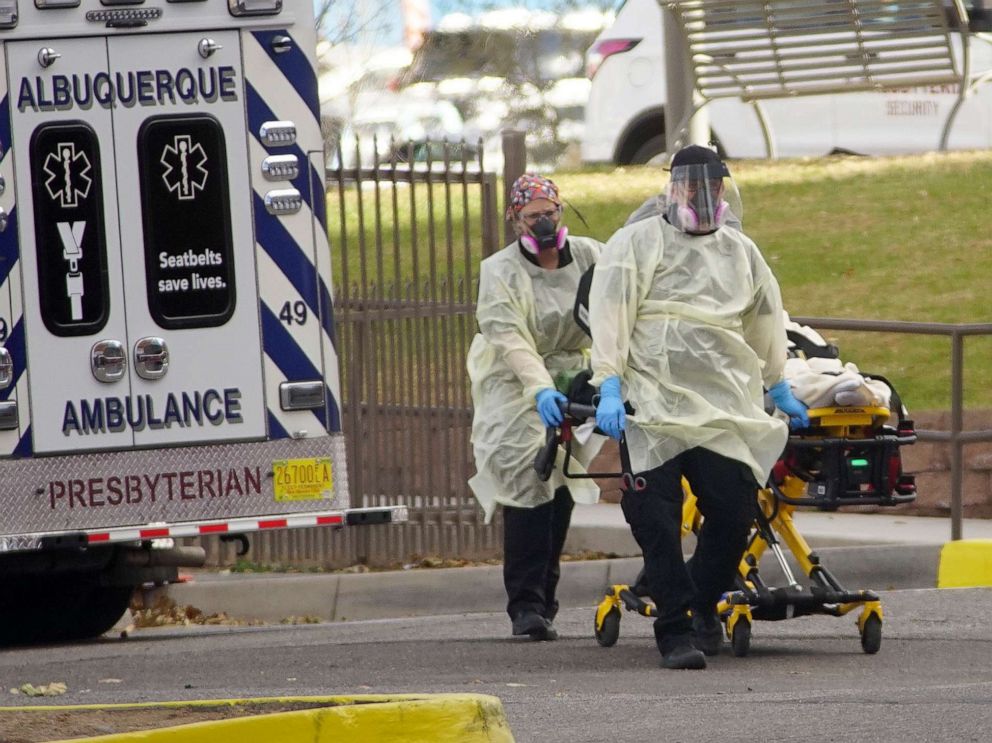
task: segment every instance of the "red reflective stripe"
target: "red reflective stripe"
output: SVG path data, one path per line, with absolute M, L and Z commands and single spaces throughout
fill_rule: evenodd
M 168 537 L 170 533 L 169 528 L 157 528 L 155 529 L 146 529 L 138 531 L 141 538 L 149 538 Z
M 209 533 L 228 532 L 228 524 L 211 524 L 209 525 L 203 525 L 198 527 L 198 531 L 201 533 Z
M 97 534 L 90 534 L 87 536 L 88 542 L 102 542 L 110 540 L 110 533 L 99 533 Z
M 266 520 L 258 522 L 259 529 L 274 528 L 285 528 L 287 525 L 287 519 L 275 519 L 273 520 Z
M 332 515 L 328 516 L 322 516 L 317 518 L 317 525 L 328 525 L 339 524 L 343 523 L 343 519 L 341 515 Z

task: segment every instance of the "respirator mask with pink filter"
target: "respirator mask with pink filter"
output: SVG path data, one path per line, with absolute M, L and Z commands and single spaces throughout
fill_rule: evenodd
M 559 226 L 556 221 L 544 213 L 535 223 L 528 225 L 528 231 L 520 235 L 520 241 L 524 248 L 535 255 L 541 251 L 553 248 L 558 250 L 562 250 L 566 242 L 568 231 L 564 225 Z
M 679 230 L 688 234 L 702 235 L 714 232 L 725 224 L 730 213 L 741 219 L 742 213 L 739 194 L 726 166 L 713 151 L 698 146 L 692 146 L 677 153 L 672 163 L 670 180 L 666 194 L 667 201 L 666 219 Z

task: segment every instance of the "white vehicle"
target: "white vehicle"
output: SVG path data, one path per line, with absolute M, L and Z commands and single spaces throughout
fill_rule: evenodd
M 122 615 L 135 585 L 175 580 L 178 567 L 203 564 L 203 548 L 175 546 L 175 538 L 404 519 L 405 509 L 350 509 L 339 402 L 324 194 L 324 162 L 317 101 L 312 4 L 307 0 L 241 0 L 145 4 L 138 0 L 0 0 L 3 75 L 0 79 L 0 486 L 0 643 L 85 637 L 103 633 Z
M 666 86 L 662 14 L 657 0 L 625 0 L 613 25 L 599 35 L 587 53 L 587 73 L 592 81 L 585 122 L 581 156 L 584 162 L 644 163 L 664 153 Z M 958 99 L 957 85 L 763 100 L 760 104 L 768 117 L 778 156 L 817 156 L 839 151 L 875 155 L 929 151 L 938 149 L 945 120 Z M 760 122 L 751 106 L 736 99 L 719 99 L 706 106 L 714 141 L 729 157 L 766 157 L 766 149 Z M 992 89 L 986 85 L 964 103 L 954 121 L 948 143 L 950 149 L 983 149 L 992 146 Z M 971 42 L 972 75 L 992 68 L 992 48 L 986 40 L 973 36 Z M 987 22 L 982 8 L 970 8 L 973 21 Z M 956 49 L 961 50 L 960 33 L 951 33 Z

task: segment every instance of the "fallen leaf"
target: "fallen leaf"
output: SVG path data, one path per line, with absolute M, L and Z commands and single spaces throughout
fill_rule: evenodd
M 33 697 L 46 696 L 58 696 L 66 693 L 67 689 L 67 685 L 62 682 L 53 682 L 36 686 L 30 683 L 26 683 L 17 688 L 11 689 L 11 693 L 18 694 L 22 694 Z

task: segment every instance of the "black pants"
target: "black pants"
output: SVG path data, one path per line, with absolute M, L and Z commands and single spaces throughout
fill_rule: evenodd
M 505 507 L 503 511 L 504 527 L 504 558 L 503 577 L 508 600 L 507 611 L 512 619 L 525 611 L 535 611 L 550 620 L 557 614 L 558 606 L 555 594 L 560 575 L 560 557 L 567 533 L 574 504 L 567 488 L 561 486 L 555 492 L 553 501 L 534 508 Z
M 724 592 L 731 589 L 756 511 L 757 485 L 749 466 L 702 448 L 694 448 L 683 453 L 659 467 L 641 474 L 647 481 L 643 491 L 625 491 L 621 503 L 623 512 L 644 555 L 647 587 L 660 612 L 654 628 L 659 648 L 663 653 L 671 648 L 674 638 L 691 633 L 691 621 L 687 611 L 712 612 Z M 683 500 L 682 475 L 690 482 L 703 518 L 695 552 L 687 566 L 683 558 L 680 531 Z

